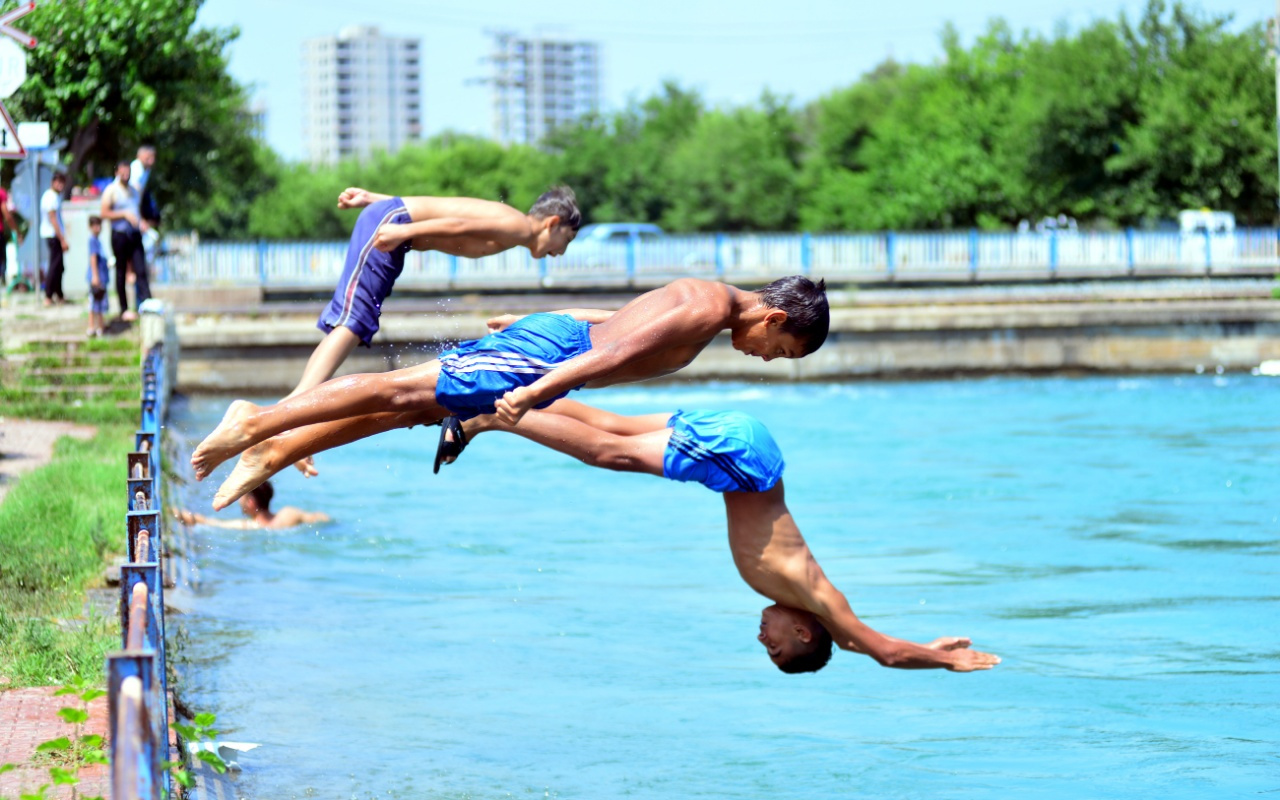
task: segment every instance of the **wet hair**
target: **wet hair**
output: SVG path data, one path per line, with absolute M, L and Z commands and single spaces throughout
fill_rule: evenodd
M 569 227 L 576 231 L 582 226 L 582 216 L 576 201 L 576 196 L 572 189 L 567 186 L 560 185 L 553 187 L 541 195 L 530 209 L 529 215 L 535 217 L 544 219 L 553 216 L 558 216 L 561 224 Z
M 805 355 L 811 354 L 820 348 L 828 336 L 830 322 L 828 301 L 826 295 L 825 279 L 815 283 L 803 276 L 795 275 L 776 280 L 759 290 L 762 301 L 767 307 L 787 312 L 787 319 L 783 324 L 781 330 L 802 340 L 805 345 Z
M 796 674 L 820 671 L 831 659 L 833 641 L 831 635 L 819 621 L 814 619 L 809 622 L 813 627 L 814 637 L 806 651 L 798 654 L 777 665 L 782 672 L 789 674 Z
M 90 215 L 88 218 L 88 224 L 91 226 L 97 225 L 100 226 L 103 221 L 101 217 L 97 215 Z
M 254 499 L 260 510 L 268 511 L 270 503 L 274 495 L 274 490 L 269 480 L 249 491 L 249 495 Z

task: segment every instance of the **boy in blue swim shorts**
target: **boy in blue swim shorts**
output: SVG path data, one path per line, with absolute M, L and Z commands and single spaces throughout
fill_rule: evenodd
M 1001 661 L 997 656 L 970 649 L 969 638 L 945 636 L 925 645 L 890 637 L 873 630 L 855 615 L 844 595 L 831 584 L 809 550 L 786 505 L 782 480 L 784 461 L 776 442 L 762 423 L 747 414 L 730 411 L 688 411 L 627 417 L 568 400 L 559 400 L 544 411 L 529 412 L 519 425 L 510 425 L 493 416 L 477 417 L 460 425 L 464 444 L 483 432 L 498 430 L 515 433 L 599 468 L 646 473 L 678 481 L 696 482 L 722 494 L 726 507 L 730 548 L 740 575 L 750 587 L 775 602 L 763 610 L 757 638 L 777 666 L 788 674 L 820 670 L 830 658 L 832 645 L 872 657 L 883 666 L 906 669 L 943 668 L 959 672 L 990 669 Z
M 509 327 L 445 353 L 429 363 L 384 373 L 348 376 L 331 380 L 275 405 L 263 408 L 241 400 L 233 403 L 216 429 L 194 450 L 191 460 L 197 480 L 203 480 L 219 463 L 242 452 L 246 455 L 215 497 L 214 507 L 219 509 L 274 473 L 287 453 L 301 457 L 398 427 L 436 423 L 455 414 L 463 419 L 492 411 L 512 425 L 531 408 L 540 408 L 574 390 L 638 381 L 671 373 L 685 366 L 722 332 L 728 332 L 732 348 L 760 359 L 800 358 L 818 349 L 829 333 L 829 312 L 824 285 L 799 275 L 773 281 L 758 291 L 747 291 L 718 282 L 685 278 L 634 298 L 616 312 L 580 309 L 530 315 Z M 491 319 L 491 329 L 509 323 Z

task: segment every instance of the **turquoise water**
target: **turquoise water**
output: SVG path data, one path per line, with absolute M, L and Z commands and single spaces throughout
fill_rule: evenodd
M 231 739 L 265 744 L 245 758 L 238 790 L 243 797 L 556 798 L 1218 798 L 1280 794 L 1280 493 L 1280 381 L 1236 375 L 777 386 L 758 384 L 685 385 L 592 392 L 585 398 L 625 414 L 689 408 L 735 408 L 757 415 L 773 430 L 787 458 L 788 502 L 815 555 L 861 616 L 880 631 L 917 641 L 964 634 L 1005 661 L 991 673 L 888 671 L 863 656 L 841 653 L 817 676 L 778 673 L 754 638 L 763 601 L 738 579 L 727 551 L 722 501 L 702 487 L 594 470 L 509 435 L 480 436 L 457 465 L 430 475 L 437 428 L 395 432 L 319 457 L 322 478 L 306 481 L 291 471 L 277 482 L 277 502 L 328 511 L 337 522 L 318 528 L 264 533 L 197 529 L 201 587 L 195 610 L 184 619 L 186 699 L 198 710 L 215 711 Z M 177 410 L 170 429 L 196 438 L 214 425 L 226 402 L 201 399 Z M 191 502 L 205 508 L 226 466 L 211 481 L 187 488 Z

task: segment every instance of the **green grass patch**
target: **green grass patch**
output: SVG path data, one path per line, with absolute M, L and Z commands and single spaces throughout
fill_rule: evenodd
M 0 505 L 0 671 L 16 685 L 43 685 L 64 683 L 77 673 L 94 682 L 102 681 L 104 654 L 119 647 L 119 624 L 114 614 L 85 616 L 85 589 L 100 584 L 106 557 L 124 550 L 124 495 L 125 453 L 132 449 L 134 424 L 103 425 L 93 439 L 84 442 L 65 437 L 58 442 L 51 463 L 22 477 Z
M 114 424 L 136 427 L 141 407 L 140 388 L 136 385 L 128 389 L 89 399 L 82 398 L 72 393 L 62 396 L 40 396 L 17 389 L 0 389 L 0 407 L 5 417 L 74 422 L 93 425 Z M 117 403 L 128 403 L 120 408 Z

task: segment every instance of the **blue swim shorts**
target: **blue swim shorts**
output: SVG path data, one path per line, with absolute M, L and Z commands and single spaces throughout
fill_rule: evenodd
M 783 475 L 784 461 L 777 444 L 765 426 L 755 418 L 740 412 L 708 411 L 677 411 L 667 423 L 672 430 L 664 456 L 664 477 L 678 481 L 699 483 L 716 492 L 763 492 L 772 488 Z
M 441 367 L 436 386 L 436 401 L 461 420 L 495 412 L 494 403 L 507 392 L 520 386 L 528 386 L 563 363 L 591 349 L 590 324 L 562 314 L 540 313 L 524 317 L 503 330 L 464 344 L 439 356 Z M 568 392 L 535 406 L 543 409 Z
M 317 327 L 328 334 L 334 327 L 346 326 L 357 335 L 364 346 L 370 346 L 372 338 L 378 330 L 382 303 L 392 293 L 393 285 L 403 270 L 405 255 L 410 250 L 408 242 L 389 253 L 374 248 L 374 239 L 379 228 L 383 223 L 406 224 L 412 221 L 401 198 L 397 197 L 369 204 L 360 214 L 351 236 L 343 272 L 331 301 L 319 318 Z

